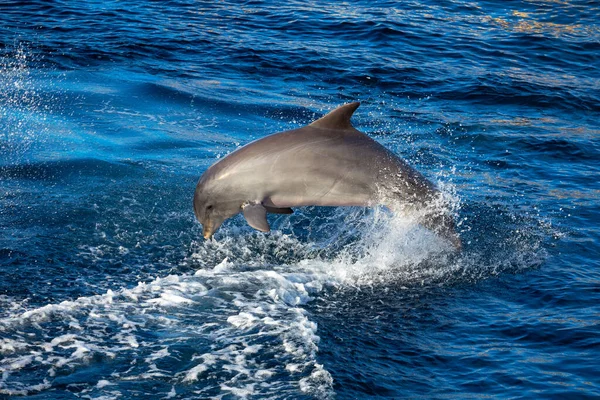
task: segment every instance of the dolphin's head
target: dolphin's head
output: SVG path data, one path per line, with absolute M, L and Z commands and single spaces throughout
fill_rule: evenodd
M 235 215 L 241 211 L 242 202 L 233 201 L 229 199 L 231 194 L 227 189 L 216 183 L 211 179 L 207 179 L 204 175 L 198 183 L 195 191 L 193 203 L 195 215 L 198 220 L 203 226 L 203 235 L 206 240 L 212 237 L 212 236 L 225 220 Z

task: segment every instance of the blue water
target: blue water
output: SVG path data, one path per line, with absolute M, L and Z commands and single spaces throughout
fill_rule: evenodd
M 600 4 L 589 1 L 552 1 L 288 2 L 106 1 L 33 1 L 0 3 L 0 397 L 25 396 L 34 399 L 223 398 L 513 398 L 599 398 L 600 392 Z M 240 216 L 228 221 L 211 241 L 204 241 L 191 204 L 197 178 L 216 160 L 248 142 L 274 132 L 299 127 L 350 100 L 363 102 L 353 118 L 354 125 L 398 154 L 438 185 L 456 214 L 465 250 L 460 254 L 450 253 L 442 241 L 406 217 L 394 217 L 380 209 L 307 207 L 291 215 L 271 216 L 272 233 L 254 232 Z

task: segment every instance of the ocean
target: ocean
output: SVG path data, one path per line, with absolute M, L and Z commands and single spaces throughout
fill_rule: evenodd
M 600 398 L 600 2 L 571 0 L 471 1 L 246 1 L 32 0 L 0 2 L 0 398 L 63 399 L 163 399 Z M 269 134 L 306 125 L 339 105 L 360 100 L 353 125 L 398 155 L 437 185 L 455 216 L 464 247 L 459 254 L 408 216 L 394 216 L 382 208 L 300 207 L 292 215 L 270 215 L 271 233 L 256 232 L 239 215 L 227 221 L 211 240 L 204 240 L 191 203 L 198 178 L 210 165 L 245 144 Z

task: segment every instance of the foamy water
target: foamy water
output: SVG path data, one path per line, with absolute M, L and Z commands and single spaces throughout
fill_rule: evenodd
M 167 398 L 183 393 L 221 398 L 230 394 L 243 398 L 260 393 L 260 397 L 305 394 L 322 398 L 334 396 L 332 376 L 318 360 L 319 328 L 304 307 L 323 293 L 377 287 L 411 287 L 452 282 L 456 280 L 477 280 L 514 267 L 530 268 L 532 264 L 541 262 L 544 257 L 535 247 L 519 251 L 519 255 L 487 260 L 488 265 L 477 265 L 478 256 L 469 252 L 456 253 L 450 244 L 416 224 L 415 218 L 394 217 L 383 209 L 346 211 L 340 208 L 329 217 L 338 227 L 338 246 L 329 253 L 317 243 L 305 242 L 280 231 L 263 234 L 232 226 L 220 233 L 221 239 L 192 242 L 188 256 L 180 262 L 196 269 L 193 273 L 161 276 L 130 288 L 117 287 L 102 294 L 74 299 L 31 309 L 3 298 L 4 304 L 11 304 L 0 323 L 1 333 L 0 392 L 9 395 L 29 395 L 70 383 L 79 370 L 87 376 L 79 394 L 87 396 L 120 396 L 133 383 L 158 381 L 160 389 L 156 394 Z M 286 254 L 293 254 L 293 262 L 286 263 Z M 337 222 L 342 217 L 346 225 Z

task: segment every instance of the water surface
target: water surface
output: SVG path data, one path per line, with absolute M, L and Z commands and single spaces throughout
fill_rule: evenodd
M 3 2 L 0 12 L 0 395 L 38 399 L 189 398 L 455 398 L 487 397 L 594 398 L 600 396 L 600 241 L 600 125 L 600 6 L 586 1 L 455 2 L 308 2 L 60 1 Z M 240 216 L 227 222 L 212 241 L 204 241 L 190 205 L 197 178 L 216 160 L 248 142 L 274 132 L 300 127 L 345 102 L 362 101 L 353 119 L 355 126 L 397 153 L 439 186 L 458 220 L 465 251 L 454 255 L 442 241 L 407 218 L 394 218 L 381 209 L 303 207 L 290 216 L 272 216 L 270 234 L 255 233 Z

